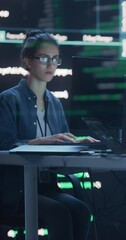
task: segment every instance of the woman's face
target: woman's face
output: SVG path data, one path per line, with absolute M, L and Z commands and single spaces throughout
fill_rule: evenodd
M 33 57 L 38 57 L 45 56 L 49 57 L 49 61 L 45 64 L 41 63 L 39 59 L 33 58 L 34 59 L 29 59 L 28 63 L 29 63 L 28 67 L 29 67 L 30 76 L 34 79 L 44 82 L 49 82 L 53 78 L 55 71 L 57 67 L 57 65 L 54 65 L 51 59 L 55 57 L 59 57 L 59 52 L 58 48 L 55 45 L 51 44 L 47 44 L 49 45 L 44 45 L 37 50 Z

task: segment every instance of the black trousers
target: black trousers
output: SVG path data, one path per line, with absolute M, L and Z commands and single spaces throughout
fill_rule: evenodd
M 46 195 L 47 196 L 39 195 L 38 199 L 39 219 L 39 223 L 40 227 L 42 222 L 44 221 L 47 226 L 49 234 L 49 239 L 52 240 L 87 240 L 90 224 L 90 219 L 91 215 L 87 205 L 83 202 L 79 200 L 71 195 L 65 193 L 60 190 L 53 189 L 47 193 Z

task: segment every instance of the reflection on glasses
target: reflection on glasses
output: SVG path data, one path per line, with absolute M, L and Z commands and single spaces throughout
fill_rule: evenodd
M 39 60 L 41 64 L 46 65 L 50 63 L 51 62 L 56 66 L 57 66 L 61 65 L 62 61 L 62 59 L 56 56 L 51 58 L 52 57 L 50 57 L 46 55 L 42 55 L 40 56 L 36 57 L 38 56 L 33 56 L 32 59 L 38 59 Z

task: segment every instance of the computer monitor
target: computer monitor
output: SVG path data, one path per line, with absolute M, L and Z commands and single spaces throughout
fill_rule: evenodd
M 121 59 L 116 59 L 101 57 L 73 57 L 72 60 L 73 64 L 72 69 L 72 82 L 71 97 L 71 101 L 70 128 L 75 130 L 84 128 L 82 121 L 83 117 L 93 118 L 97 118 L 107 126 L 111 128 L 122 129 L 123 107 L 123 102 L 124 90 L 126 87 L 125 77 L 126 75 L 126 64 L 125 60 Z

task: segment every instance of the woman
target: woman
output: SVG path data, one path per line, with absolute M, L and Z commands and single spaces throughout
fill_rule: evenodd
M 29 33 L 24 41 L 23 47 L 21 53 L 21 58 L 24 68 L 28 70 L 29 74 L 27 79 L 22 79 L 18 85 L 3 92 L 0 96 L 0 149 L 9 149 L 24 144 L 28 144 L 32 145 L 39 144 L 62 143 L 65 141 L 74 142 L 78 142 L 77 138 L 72 134 L 70 133 L 68 127 L 60 101 L 52 95 L 50 91 L 47 90 L 47 83 L 51 81 L 54 75 L 57 66 L 61 64 L 61 60 L 59 56 L 59 47 L 57 42 L 52 35 L 38 31 L 33 31 Z M 46 179 L 42 178 L 38 185 L 39 197 L 38 207 L 39 205 L 39 222 L 40 226 L 44 222 L 48 228 L 50 240 L 83 240 L 87 239 L 87 234 L 89 229 L 90 217 L 90 212 L 88 208 L 84 203 L 73 197 L 63 192 L 58 188 L 55 174 L 47 172 Z M 4 197 L 1 197 L 1 203 L 6 206 L 7 211 L 11 211 L 13 206 L 17 206 L 17 210 L 23 211 L 19 195 L 19 192 L 23 192 L 23 186 L 22 181 L 23 177 L 21 171 L 19 171 L 19 167 L 9 167 L 4 169 L 4 176 L 7 175 L 7 179 L 2 178 L 2 184 L 8 180 L 9 186 Z M 13 190 L 15 196 L 5 202 L 5 197 L 12 186 L 11 182 L 13 182 L 16 177 L 16 184 Z M 88 141 L 94 141 L 92 138 Z M 1 196 L 3 193 L 1 189 Z

